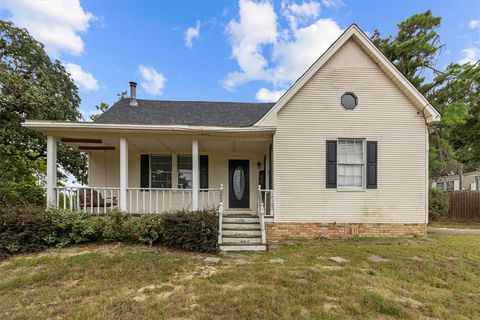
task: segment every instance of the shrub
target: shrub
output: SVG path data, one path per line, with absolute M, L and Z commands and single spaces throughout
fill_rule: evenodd
M 449 199 L 447 194 L 443 191 L 435 189 L 430 189 L 429 198 L 429 220 L 434 221 L 447 218 L 449 213 Z
M 151 245 L 161 242 L 163 224 L 163 220 L 161 215 L 147 214 L 141 216 L 136 220 L 134 224 L 135 234 L 136 239 L 140 242 Z
M 0 209 L 0 257 L 5 257 L 17 253 L 37 251 L 52 246 L 64 247 L 69 245 L 102 241 L 108 242 L 119 241 L 125 241 L 138 242 L 151 245 L 158 244 L 174 248 L 195 251 L 210 252 L 218 250 L 218 214 L 213 210 L 192 212 L 186 211 L 173 211 L 163 215 L 146 214 L 137 218 L 119 211 L 114 211 L 104 216 L 94 216 L 87 213 L 62 210 L 51 210 L 45 211 L 41 208 L 19 207 Z
M 50 244 L 46 239 L 53 233 L 55 228 L 45 216 L 42 208 L 34 207 L 19 207 L 15 208 L 0 208 L 0 259 L 16 253 L 21 253 L 37 251 L 47 248 Z
M 134 226 L 132 220 L 132 216 L 120 211 L 112 210 L 104 219 L 104 223 L 102 227 L 102 231 L 101 236 L 102 240 L 108 242 L 112 242 L 128 240 L 135 240 L 134 231 Z
M 48 243 L 63 247 L 73 244 L 77 244 L 91 242 L 99 239 L 99 232 L 100 228 L 94 223 L 95 221 L 92 217 L 85 213 L 81 212 L 76 212 L 65 210 L 48 210 L 45 214 L 46 219 L 51 223 L 54 228 L 54 232 L 46 238 Z
M 162 215 L 163 223 L 163 231 L 162 244 L 168 247 L 193 251 L 210 252 L 218 251 L 218 216 L 215 210 L 210 210 L 191 212 L 183 210 L 168 213 Z
M 41 187 L 30 182 L 12 182 L 4 182 L 0 184 L 0 207 L 5 208 L 11 207 L 26 206 L 44 206 L 46 201 L 45 198 L 45 190 Z

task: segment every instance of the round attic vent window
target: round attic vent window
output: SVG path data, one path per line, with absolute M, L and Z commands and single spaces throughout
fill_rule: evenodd
M 349 110 L 353 110 L 358 104 L 358 99 L 356 95 L 352 92 L 345 92 L 341 97 L 341 103 L 344 108 Z

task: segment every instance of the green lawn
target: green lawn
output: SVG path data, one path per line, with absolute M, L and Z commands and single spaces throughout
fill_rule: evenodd
M 460 229 L 480 229 L 480 222 L 465 222 L 445 221 L 434 221 L 429 223 L 429 226 L 434 227 L 440 227 Z
M 214 318 L 235 319 L 434 319 L 480 319 L 480 236 L 436 235 L 425 239 L 419 238 L 334 241 L 327 240 L 294 242 L 279 246 L 266 253 L 224 254 L 219 265 L 205 265 L 202 260 L 209 255 L 177 252 L 154 247 L 119 245 L 87 246 L 52 250 L 39 254 L 19 256 L 0 262 L 0 319 L 25 319 L 58 318 L 81 319 L 132 319 L 187 318 L 210 319 Z M 342 267 L 329 260 L 330 256 L 340 256 L 351 261 Z M 375 263 L 366 259 L 372 254 L 387 258 L 386 262 Z M 271 263 L 270 259 L 284 259 L 284 263 Z

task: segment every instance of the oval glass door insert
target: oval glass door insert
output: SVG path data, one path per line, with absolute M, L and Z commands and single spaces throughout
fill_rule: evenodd
M 245 172 L 243 168 L 244 167 L 238 166 L 234 169 L 232 182 L 233 186 L 233 192 L 237 200 L 241 200 L 243 198 L 245 191 L 246 188 L 245 179 L 246 181 Z

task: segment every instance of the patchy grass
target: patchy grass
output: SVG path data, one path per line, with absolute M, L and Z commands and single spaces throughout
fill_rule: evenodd
M 56 318 L 85 319 L 191 318 L 202 319 L 218 318 L 223 319 L 396 319 L 474 319 L 480 317 L 480 236 L 468 235 L 435 235 L 427 239 L 416 238 L 404 239 L 375 239 L 299 241 L 280 245 L 265 253 L 223 254 L 220 265 L 204 265 L 203 260 L 207 255 L 173 251 L 155 247 L 120 245 L 86 246 L 52 250 L 39 254 L 18 256 L 0 262 L 0 319 Z M 340 256 L 351 261 L 343 266 L 329 260 L 330 256 Z M 367 258 L 373 254 L 389 260 L 381 263 L 370 262 Z M 284 263 L 270 263 L 270 259 L 284 259 Z
M 430 222 L 429 225 L 431 227 L 442 227 L 447 228 L 466 229 L 480 229 L 480 222 L 466 222 L 446 221 L 433 221 L 435 222 Z

